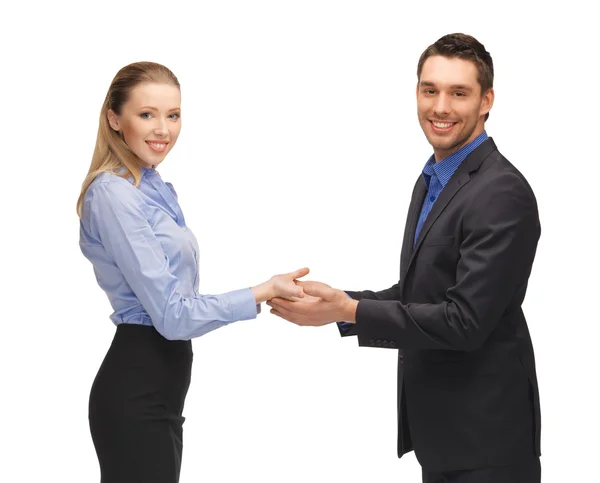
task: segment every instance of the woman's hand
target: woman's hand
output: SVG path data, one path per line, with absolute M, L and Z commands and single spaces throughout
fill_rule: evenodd
M 309 268 L 303 268 L 299 270 L 285 274 L 276 275 L 271 278 L 269 282 L 271 282 L 273 286 L 273 297 L 270 298 L 278 297 L 290 300 L 297 298 L 303 298 L 304 294 L 303 289 L 295 283 L 296 279 L 306 276 L 309 272 Z
M 309 273 L 309 269 L 305 267 L 296 271 L 284 274 L 275 275 L 266 282 L 252 288 L 257 304 L 276 297 L 290 300 L 294 300 L 304 297 L 304 293 L 301 287 L 295 284 L 295 280 L 299 278 L 303 277 Z

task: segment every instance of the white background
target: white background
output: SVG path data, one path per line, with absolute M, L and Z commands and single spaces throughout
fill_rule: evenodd
M 494 59 L 496 102 L 486 127 L 501 151 L 528 178 L 538 198 L 543 232 L 524 306 L 537 357 L 543 419 L 542 458 L 544 482 L 592 481 L 597 471 L 599 421 L 596 398 L 598 358 L 598 203 L 593 191 L 598 181 L 598 77 L 592 73 L 598 55 L 592 15 L 576 0 L 555 8 L 546 2 L 422 2 L 305 0 L 301 1 L 218 1 L 206 2 L 29 2 L 3 7 L 1 89 L 2 231 L 1 437 L 1 482 L 59 481 L 63 483 L 99 481 L 99 470 L 87 423 L 88 391 L 112 338 L 111 309 L 79 247 L 75 203 L 93 151 L 100 108 L 111 79 L 120 67 L 140 59 L 163 63 L 173 70 L 182 84 L 183 129 L 177 145 L 159 170 L 176 187 L 188 223 L 201 245 L 201 292 L 218 293 L 257 284 L 275 274 L 309 265 L 312 278 L 343 289 L 384 289 L 397 282 L 401 238 L 412 187 L 431 151 L 417 123 L 415 98 L 416 64 L 421 51 L 447 32 L 468 32 L 482 41 Z M 265 306 L 259 319 L 237 323 L 195 340 L 193 378 L 186 404 L 185 443 L 181 482 L 418 482 L 421 470 L 412 452 L 400 461 L 396 456 L 396 350 L 357 348 L 356 339 L 340 339 L 335 326 L 306 330 L 271 316 Z

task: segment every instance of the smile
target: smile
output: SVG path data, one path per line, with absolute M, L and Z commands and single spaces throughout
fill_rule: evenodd
M 164 152 L 168 143 L 167 142 L 147 141 L 146 142 L 153 151 L 158 152 Z
M 430 121 L 434 131 L 439 132 L 447 132 L 451 130 L 456 123 L 457 122 L 452 122 Z

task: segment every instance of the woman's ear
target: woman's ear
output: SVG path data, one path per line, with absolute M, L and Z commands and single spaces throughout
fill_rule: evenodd
M 120 131 L 120 120 L 118 115 L 111 109 L 109 109 L 107 115 L 108 120 L 109 124 L 114 131 Z

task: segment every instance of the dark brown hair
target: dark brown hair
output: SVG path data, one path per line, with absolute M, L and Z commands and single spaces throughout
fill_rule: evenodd
M 477 68 L 478 72 L 478 82 L 481 88 L 481 93 L 483 94 L 493 87 L 494 70 L 491 55 L 479 41 L 470 35 L 460 33 L 446 34 L 433 44 L 426 48 L 421 55 L 418 63 L 417 72 L 418 81 L 420 78 L 422 69 L 425 62 L 429 57 L 437 55 L 449 58 L 458 58 L 473 62 Z M 488 119 L 490 113 L 487 113 L 485 119 Z

